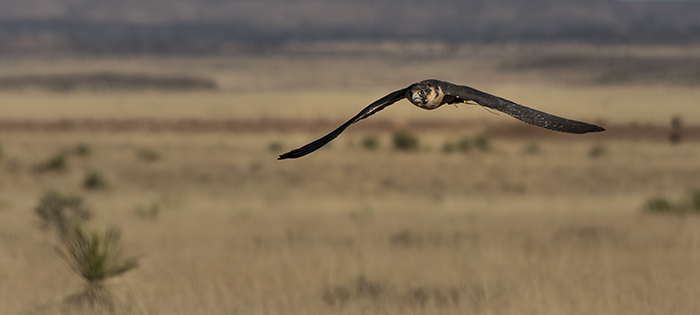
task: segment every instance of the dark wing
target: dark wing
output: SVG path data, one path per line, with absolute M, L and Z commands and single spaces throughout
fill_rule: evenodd
M 494 109 L 507 114 L 526 123 L 545 128 L 557 131 L 569 133 L 579 134 L 604 131 L 605 129 L 595 125 L 556 116 L 524 106 L 515 103 L 510 101 L 469 87 L 456 85 L 447 82 L 439 81 L 437 83 L 442 89 L 445 94 L 456 96 L 466 101 L 471 100 L 482 106 Z
M 312 142 L 302 147 L 283 154 L 279 156 L 278 160 L 293 158 L 299 158 L 315 151 L 334 139 L 349 126 L 359 121 L 368 117 L 390 105 L 404 98 L 408 88 L 407 88 L 390 93 L 390 94 L 374 102 L 365 108 L 358 114 L 348 121 L 339 127 L 323 137 Z

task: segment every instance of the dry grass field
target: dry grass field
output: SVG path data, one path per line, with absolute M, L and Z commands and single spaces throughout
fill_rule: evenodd
M 95 91 L 49 92 L 34 88 L 0 91 L 0 314 L 92 314 L 98 310 L 75 308 L 66 298 L 82 290 L 84 283 L 55 252 L 56 239 L 41 229 L 34 211 L 42 194 L 50 190 L 80 195 L 94 214 L 91 225 L 121 227 L 125 253 L 138 258 L 139 267 L 104 284 L 114 295 L 116 314 L 698 314 L 700 285 L 700 216 L 643 213 L 645 202 L 661 195 L 675 203 L 700 186 L 700 149 L 696 126 L 700 124 L 697 87 L 676 82 L 595 83 L 596 70 L 567 75 L 551 70 L 518 70 L 499 66 L 537 53 L 537 47 L 490 47 L 467 47 L 431 61 L 420 48 L 406 56 L 384 46 L 379 53 L 355 51 L 352 45 L 328 51 L 263 56 L 193 57 L 2 57 L 0 75 L 118 72 L 197 76 L 216 80 L 217 91 Z M 276 161 L 277 154 L 307 143 L 387 93 L 429 76 L 466 84 L 562 116 L 601 123 L 610 131 L 594 135 L 553 135 L 515 124 L 512 118 L 469 106 L 448 107 L 427 113 L 404 101 L 353 127 L 325 148 L 299 160 Z M 594 53 L 599 56 L 694 57 L 699 53 L 692 48 L 584 47 L 547 47 L 546 54 Z M 193 118 L 203 125 L 197 128 L 95 127 L 138 119 L 143 125 L 165 123 Z M 392 147 L 392 133 L 405 129 L 419 137 L 419 149 L 405 153 Z M 681 116 L 685 133 L 675 146 L 666 141 L 672 116 Z M 89 173 L 98 172 L 107 184 L 103 189 L 86 190 L 82 184 Z M 48 160 L 81 146 L 88 154 L 65 154 L 65 167 L 47 168 Z M 253 129 L 206 127 L 221 121 L 250 122 Z M 457 144 L 464 139 L 472 140 L 470 150 L 445 152 L 445 143 Z M 379 141 L 375 149 L 365 147 L 368 137 Z M 488 149 L 480 149 L 476 139 L 488 141 Z M 94 127 L 74 127 L 87 121 Z

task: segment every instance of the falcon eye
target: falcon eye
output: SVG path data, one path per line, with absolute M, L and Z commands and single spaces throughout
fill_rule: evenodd
M 426 95 L 426 91 L 425 90 L 421 90 L 419 93 L 420 96 L 425 96 Z

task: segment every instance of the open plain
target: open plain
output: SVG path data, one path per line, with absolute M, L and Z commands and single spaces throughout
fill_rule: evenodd
M 0 76 L 13 84 L 0 88 L 0 314 L 91 314 L 95 310 L 70 308 L 65 299 L 83 288 L 83 282 L 55 252 L 55 240 L 40 228 L 34 209 L 43 193 L 51 190 L 82 196 L 94 215 L 91 225 L 121 227 L 125 252 L 138 258 L 139 268 L 106 282 L 116 301 L 114 313 L 125 314 L 697 314 L 700 310 L 700 216 L 645 213 L 647 200 L 658 196 L 679 203 L 700 186 L 700 69 L 691 68 L 700 58 L 699 47 L 659 47 L 560 45 L 442 46 L 438 44 L 396 44 L 333 43 L 315 46 L 290 45 L 280 52 L 210 56 L 7 56 L 0 58 Z M 466 85 L 563 117 L 603 124 L 607 132 L 587 135 L 566 135 L 530 127 L 507 116 L 466 104 L 424 112 L 404 100 L 353 126 L 326 148 L 298 160 L 276 161 L 277 155 L 320 137 L 379 97 L 428 77 Z M 153 77 L 186 76 L 216 82 L 216 89 L 177 90 L 156 88 L 133 90 L 104 85 L 56 91 L 36 82 L 17 87 L 18 77 L 94 74 L 143 74 Z M 395 131 L 406 131 L 418 137 L 418 149 L 404 152 L 391 145 Z M 47 169 L 48 161 L 79 146 L 89 153 L 65 155 L 64 167 Z M 97 171 L 107 184 L 100 189 L 84 189 L 85 176 Z M 680 117 L 680 142 L 670 143 L 673 117 Z

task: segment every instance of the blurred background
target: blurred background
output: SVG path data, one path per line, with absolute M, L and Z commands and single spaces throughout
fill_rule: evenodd
M 294 1 L 168 1 L 0 0 L 0 314 L 355 314 L 696 314 L 699 310 L 700 230 L 696 229 L 700 204 L 700 1 L 531 0 L 465 1 Z M 466 104 L 425 111 L 404 100 L 353 126 L 323 149 L 297 160 L 276 161 L 278 155 L 325 135 L 375 100 L 428 77 L 465 85 L 550 113 L 603 126 L 606 132 L 582 135 L 563 134 L 523 124 L 507 115 Z

